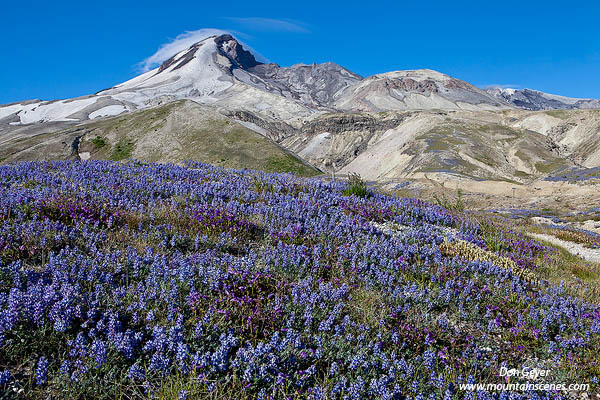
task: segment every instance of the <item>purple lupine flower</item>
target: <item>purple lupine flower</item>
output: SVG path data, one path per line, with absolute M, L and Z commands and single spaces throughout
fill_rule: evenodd
M 4 386 L 5 385 L 11 381 L 12 376 L 9 370 L 5 370 L 0 372 L 0 386 Z
M 40 357 L 37 364 L 36 368 L 35 375 L 36 384 L 39 386 L 46 384 L 48 380 L 48 362 L 46 358 L 44 357 Z

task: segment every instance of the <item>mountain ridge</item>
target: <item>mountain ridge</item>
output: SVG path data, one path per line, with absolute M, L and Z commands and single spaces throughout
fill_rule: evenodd
M 231 35 L 215 35 L 200 41 L 172 56 L 156 68 L 110 88 L 99 91 L 95 94 L 72 99 L 32 102 L 16 102 L 0 108 L 0 126 L 8 116 L 14 116 L 7 124 L 24 124 L 40 122 L 66 122 L 81 121 L 97 116 L 110 116 L 179 99 L 189 99 L 206 104 L 215 103 L 227 104 L 228 89 L 236 87 L 236 95 L 244 89 L 244 84 L 263 91 L 273 96 L 282 97 L 297 104 L 287 106 L 305 114 L 319 112 L 322 108 L 335 109 L 337 104 L 344 104 L 343 109 L 361 110 L 365 107 L 354 107 L 352 99 L 343 100 L 344 93 L 352 94 L 351 88 L 370 79 L 376 79 L 382 75 L 364 78 L 343 67 L 331 62 L 319 64 L 298 64 L 288 67 L 261 63 Z M 262 104 L 253 104 L 253 98 L 241 105 L 251 111 L 261 112 L 281 101 L 264 95 Z M 372 107 L 388 111 L 414 108 L 414 103 L 397 108 L 392 101 L 386 106 Z M 443 102 L 428 102 L 420 94 L 419 108 L 438 108 Z M 463 81 L 457 81 L 463 89 L 467 87 L 481 97 L 479 90 Z M 493 107 L 503 106 L 490 96 L 485 102 Z M 390 94 L 383 90 L 379 94 L 376 87 L 373 95 L 385 98 Z M 408 86 L 405 94 L 414 95 Z M 388 80 L 395 81 L 392 76 Z M 447 76 L 436 72 L 440 76 Z
M 389 111 L 439 109 L 454 110 L 498 110 L 512 107 L 531 110 L 588 108 L 600 108 L 600 100 L 567 98 L 529 89 L 512 89 L 490 88 L 482 90 L 466 82 L 430 69 L 394 71 L 363 77 L 340 65 L 330 62 L 318 64 L 295 64 L 286 68 L 274 63 L 261 63 L 230 34 L 210 36 L 173 55 L 156 68 L 95 94 L 70 99 L 45 101 L 31 100 L 16 102 L 0 106 L 0 131 L 8 125 L 54 122 L 74 122 L 104 116 L 111 116 L 180 99 L 189 99 L 205 104 L 217 103 L 227 109 L 229 93 L 239 96 L 249 86 L 262 91 L 260 102 L 256 102 L 255 91 L 248 92 L 245 101 L 236 100 L 232 106 L 265 115 L 268 108 L 277 118 L 286 119 L 286 114 L 298 114 L 304 116 L 325 110 L 342 111 Z M 290 113 L 279 113 L 281 104 L 290 109 Z M 273 97 L 283 97 L 287 101 Z
M 40 158 L 35 152 L 44 152 L 43 142 L 32 145 L 30 138 L 44 134 L 88 127 L 104 120 L 123 119 L 133 128 L 138 110 L 159 109 L 178 100 L 188 100 L 203 106 L 206 114 L 219 114 L 263 136 L 323 171 L 357 172 L 374 179 L 396 179 L 413 174 L 435 172 L 458 174 L 473 179 L 497 179 L 515 181 L 539 179 L 560 168 L 600 166 L 600 115 L 591 110 L 583 117 L 567 113 L 570 109 L 548 113 L 519 109 L 508 96 L 520 93 L 515 90 L 482 90 L 467 82 L 431 69 L 399 70 L 363 77 L 336 63 L 295 64 L 288 67 L 260 62 L 231 35 L 213 35 L 174 54 L 157 67 L 138 76 L 92 95 L 62 100 L 16 102 L 0 108 L 0 144 L 11 147 L 15 153 Z M 181 146 L 173 148 L 173 154 L 158 153 L 151 161 L 172 161 L 193 155 L 208 163 L 210 151 L 191 151 Z M 50 154 L 67 154 L 74 138 L 68 135 L 59 140 L 50 135 L 48 144 Z M 572 99 L 535 92 L 547 103 L 578 104 L 579 99 Z M 158 129 L 153 135 L 169 135 L 168 131 Z M 116 138 L 110 127 L 104 136 Z M 214 143 L 196 142 L 195 146 L 210 146 Z M 182 120 L 184 114 L 178 110 L 176 120 Z M 147 153 L 134 153 L 133 157 L 145 157 Z
M 546 93 L 541 91 L 527 88 L 523 89 L 504 88 L 496 87 L 489 87 L 484 90 L 489 94 L 518 108 L 534 111 L 547 110 L 576 109 L 600 109 L 600 100 L 596 99 L 574 98 Z

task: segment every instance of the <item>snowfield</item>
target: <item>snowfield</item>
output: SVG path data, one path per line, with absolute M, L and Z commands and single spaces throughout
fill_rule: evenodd
M 118 115 L 126 111 L 128 111 L 127 107 L 120 105 L 113 105 L 111 106 L 107 106 L 100 109 L 89 114 L 89 119 L 94 119 L 100 117 L 113 116 Z

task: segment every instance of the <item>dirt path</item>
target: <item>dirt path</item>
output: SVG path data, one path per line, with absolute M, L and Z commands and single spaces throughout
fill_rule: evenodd
M 565 249 L 570 253 L 577 256 L 582 258 L 587 261 L 596 263 L 600 263 L 600 249 L 594 249 L 588 248 L 580 244 L 568 241 L 562 240 L 551 235 L 544 234 L 530 233 L 526 234 L 535 239 L 542 240 L 549 242 L 553 244 L 561 247 Z

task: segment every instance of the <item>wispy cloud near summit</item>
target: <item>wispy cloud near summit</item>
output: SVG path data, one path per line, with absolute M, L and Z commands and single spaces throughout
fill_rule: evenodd
M 139 68 L 142 72 L 146 72 L 159 65 L 166 60 L 176 54 L 188 48 L 192 45 L 210 36 L 231 33 L 226 31 L 218 29 L 207 28 L 193 31 L 187 31 L 178 35 L 178 36 L 166 43 L 161 45 L 155 53 L 138 64 Z
M 264 62 L 270 61 L 239 40 L 240 37 L 249 38 L 250 36 L 238 31 L 227 29 L 205 28 L 200 30 L 188 31 L 180 34 L 173 39 L 166 43 L 161 45 L 155 53 L 137 64 L 137 69 L 142 72 L 146 72 L 156 67 L 169 58 L 178 53 L 188 48 L 195 43 L 214 35 L 229 34 L 233 35 L 244 47 L 252 52 L 259 61 Z M 225 20 L 230 21 L 231 25 L 238 26 L 243 29 L 248 31 L 263 32 L 278 32 L 299 33 L 303 34 L 310 33 L 309 25 L 300 21 L 289 19 L 278 19 L 258 17 L 221 17 Z
M 267 32 L 281 32 L 304 33 L 310 33 L 310 30 L 307 24 L 299 21 L 288 19 L 277 19 L 258 17 L 224 17 L 228 20 L 252 30 Z
M 166 43 L 161 45 L 155 53 L 136 65 L 141 72 L 146 72 L 156 67 L 174 55 L 188 48 L 194 44 L 211 36 L 226 34 L 230 34 L 234 36 L 245 36 L 235 31 L 210 28 L 206 28 L 192 31 L 187 31 L 178 35 L 173 39 Z M 236 38 L 245 48 L 253 53 L 257 59 L 263 62 L 269 61 L 242 41 L 237 37 Z

